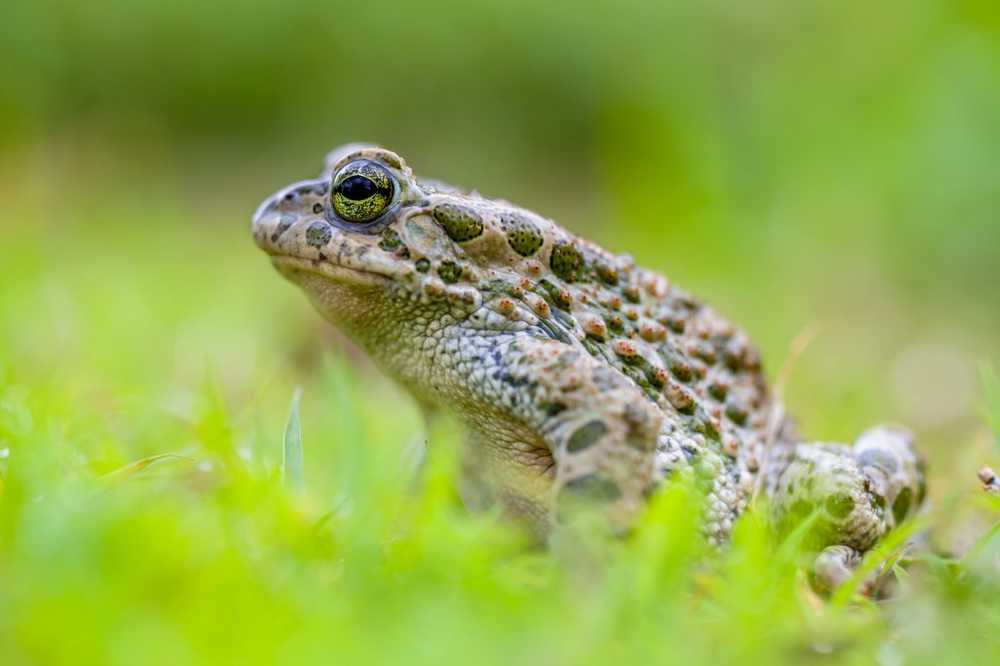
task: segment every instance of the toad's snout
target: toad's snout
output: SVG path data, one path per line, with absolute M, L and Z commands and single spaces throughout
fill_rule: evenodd
M 295 183 L 277 192 L 262 202 L 254 213 L 251 226 L 254 240 L 261 249 L 272 254 L 281 253 L 281 239 L 296 224 L 307 220 L 322 221 L 325 216 L 325 203 L 328 186 L 326 180 L 310 180 Z

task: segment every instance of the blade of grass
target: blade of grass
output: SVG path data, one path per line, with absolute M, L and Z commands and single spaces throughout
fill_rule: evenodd
M 150 456 L 134 461 L 102 475 L 100 479 L 109 481 L 126 479 L 141 472 L 150 466 L 156 463 L 169 460 L 193 462 L 192 458 L 178 454 L 168 453 L 163 453 Z
M 301 388 L 296 388 L 292 398 L 289 415 L 284 432 L 283 447 L 282 481 L 286 488 L 297 492 L 302 490 L 304 484 L 303 479 L 303 460 L 300 413 Z
M 977 539 L 973 545 L 959 561 L 966 566 L 975 561 L 987 548 L 993 540 L 1000 532 L 1000 522 L 998 522 Z

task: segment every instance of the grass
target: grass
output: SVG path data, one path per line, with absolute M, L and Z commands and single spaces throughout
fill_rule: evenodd
M 533 550 L 493 517 L 467 515 L 454 495 L 454 436 L 438 440 L 419 484 L 411 483 L 404 467 L 392 462 L 403 446 L 397 437 L 379 431 L 377 414 L 360 408 L 364 384 L 338 361 L 324 371 L 326 417 L 342 432 L 365 433 L 362 441 L 333 436 L 338 482 L 326 488 L 313 483 L 302 494 L 294 488 L 295 445 L 286 439 L 284 484 L 278 436 L 258 439 L 208 385 L 198 393 L 194 419 L 183 421 L 191 442 L 178 454 L 148 458 L 101 474 L 84 460 L 74 441 L 102 441 L 115 426 L 91 421 L 79 404 L 55 393 L 28 391 L 6 381 L 0 391 L 0 437 L 6 452 L 0 508 L 0 651 L 4 664 L 371 663 L 871 663 L 966 663 L 992 655 L 1000 645 L 996 539 L 982 540 L 971 561 L 920 557 L 898 576 L 899 590 L 891 600 L 877 604 L 845 593 L 825 604 L 810 592 L 797 565 L 802 559 L 794 534 L 787 543 L 774 543 L 759 515 L 751 513 L 739 522 L 731 549 L 710 554 L 697 535 L 695 493 L 680 485 L 657 497 L 633 539 L 611 543 L 582 534 L 557 544 L 550 553 Z M 319 434 L 306 431 L 302 442 L 318 446 Z M 239 447 L 243 440 L 259 447 L 252 456 Z M 287 431 L 296 430 L 297 401 Z M 1000 519 L 1000 503 L 984 508 Z M 143 436 L 159 441 L 155 428 Z

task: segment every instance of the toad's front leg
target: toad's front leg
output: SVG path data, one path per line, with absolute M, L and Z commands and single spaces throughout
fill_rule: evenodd
M 818 551 L 813 572 L 818 587 L 830 591 L 849 578 L 865 553 L 886 533 L 916 513 L 923 501 L 926 487 L 922 460 L 913 445 L 913 437 L 908 431 L 895 427 L 879 427 L 865 433 L 852 447 L 828 444 L 799 444 L 790 463 L 781 473 L 770 500 L 772 515 L 782 532 L 787 532 L 816 511 L 816 521 L 809 544 Z
M 579 506 L 599 506 L 617 530 L 626 528 L 637 513 L 652 482 L 654 451 L 663 414 L 633 383 L 583 350 L 561 342 L 522 337 L 496 346 L 490 353 L 491 367 L 476 388 L 487 407 L 468 410 L 466 419 L 470 427 L 468 495 L 495 500 L 512 512 L 532 517 L 544 533 Z

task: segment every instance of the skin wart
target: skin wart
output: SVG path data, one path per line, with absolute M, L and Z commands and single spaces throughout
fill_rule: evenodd
M 725 543 L 737 518 L 758 489 L 766 495 L 777 530 L 787 531 L 807 516 L 816 515 L 814 575 L 821 588 L 841 583 L 878 539 L 918 510 L 925 496 L 924 469 L 908 430 L 882 426 L 865 433 L 851 446 L 802 442 L 789 422 L 772 423 L 777 410 L 763 373 L 760 355 L 743 333 L 705 304 L 625 255 L 616 255 L 527 209 L 417 177 L 399 155 L 379 147 L 350 145 L 331 152 L 320 177 L 287 186 L 262 203 L 253 219 L 252 236 L 280 273 L 303 290 L 321 314 L 357 342 L 378 365 L 428 407 L 456 413 L 468 431 L 463 496 L 470 507 L 498 506 L 547 535 L 578 508 L 597 507 L 615 527 L 626 529 L 651 493 L 678 475 L 691 475 L 706 489 L 703 530 L 711 543 Z

